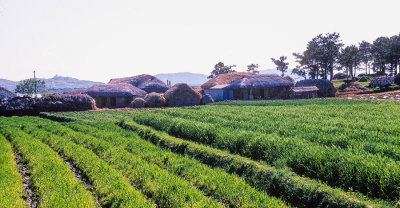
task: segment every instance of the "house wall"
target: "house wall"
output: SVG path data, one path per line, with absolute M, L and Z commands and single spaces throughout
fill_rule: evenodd
M 291 98 L 294 99 L 303 99 L 314 98 L 318 97 L 318 92 L 316 91 L 307 91 L 303 92 L 295 92 L 291 94 Z
M 221 89 L 207 89 L 209 90 L 204 90 L 205 95 L 206 94 L 209 94 L 214 100 L 215 101 L 221 101 L 226 100 L 225 90 Z
M 275 87 L 259 88 L 255 88 L 249 89 L 251 88 L 233 90 L 233 95 L 234 99 L 239 100 L 261 99 L 286 99 L 290 98 L 291 89 L 290 85 L 286 87 Z
M 133 97 L 131 96 L 91 96 L 93 97 L 95 101 L 96 107 L 101 108 L 105 108 L 105 107 L 109 108 L 122 107 L 127 107 L 129 104 L 133 99 Z

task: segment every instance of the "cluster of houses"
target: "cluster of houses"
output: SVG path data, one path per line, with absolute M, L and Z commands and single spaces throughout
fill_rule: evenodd
M 334 96 L 335 89 L 331 83 L 324 83 L 328 80 L 324 80 L 310 82 L 307 80 L 300 81 L 298 85 L 291 77 L 283 77 L 273 74 L 255 74 L 240 72 L 232 72 L 234 73 L 221 74 L 214 78 L 209 80 L 200 87 L 190 89 L 194 93 L 183 93 L 184 100 L 190 100 L 189 95 L 196 96 L 192 99 L 198 99 L 198 96 L 207 98 L 213 101 L 236 100 L 276 99 L 285 99 L 314 98 L 320 96 Z M 160 80 L 153 76 L 144 74 L 138 76 L 123 78 L 111 79 L 108 84 L 96 85 L 80 93 L 89 95 L 94 98 L 97 108 L 114 108 L 127 107 L 135 98 L 144 98 L 150 93 L 157 93 L 162 96 L 170 87 Z M 172 87 L 176 92 L 175 94 L 180 91 L 176 87 Z M 326 89 L 330 90 L 330 94 L 325 93 Z M 203 103 L 200 99 L 199 104 Z

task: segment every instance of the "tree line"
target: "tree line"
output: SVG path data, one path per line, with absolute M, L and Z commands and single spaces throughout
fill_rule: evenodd
M 303 78 L 318 79 L 333 79 L 335 71 L 344 71 L 348 77 L 354 79 L 357 73 L 361 72 L 366 75 L 374 74 L 381 75 L 393 75 L 397 74 L 400 66 L 400 34 L 389 37 L 379 37 L 371 43 L 363 41 L 356 45 L 345 46 L 340 39 L 340 33 L 329 33 L 325 34 L 320 34 L 307 43 L 306 51 L 291 54 L 295 57 L 297 64 L 292 70 L 291 74 L 295 74 Z M 208 78 L 212 78 L 223 73 L 236 72 L 233 68 L 237 65 L 226 65 L 222 62 L 218 62 Z M 282 73 L 282 77 L 287 72 L 289 63 L 286 60 L 287 56 L 282 56 L 276 59 L 271 57 L 272 62 L 276 65 L 276 69 Z M 247 71 L 253 73 L 257 73 L 258 64 L 249 64 Z

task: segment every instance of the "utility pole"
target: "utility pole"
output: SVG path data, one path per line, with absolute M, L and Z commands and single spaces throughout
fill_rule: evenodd
M 37 98 L 37 85 L 35 71 L 33 72 L 34 74 L 34 86 L 35 98 Z

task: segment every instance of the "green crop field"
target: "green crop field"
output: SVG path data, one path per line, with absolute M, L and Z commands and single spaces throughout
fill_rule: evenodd
M 44 113 L 40 117 L 0 117 L 0 207 L 26 207 L 29 203 L 39 207 L 392 207 L 399 206 L 400 188 L 400 105 L 387 101 L 370 101 L 335 99 L 311 99 L 305 100 L 248 101 L 222 102 L 204 106 L 143 110 L 111 110 L 78 112 Z

